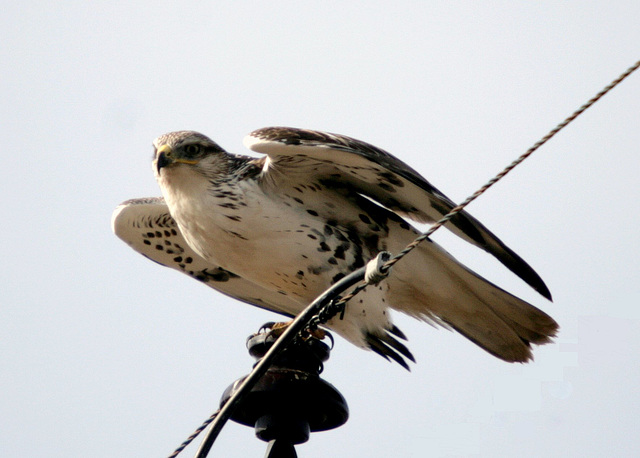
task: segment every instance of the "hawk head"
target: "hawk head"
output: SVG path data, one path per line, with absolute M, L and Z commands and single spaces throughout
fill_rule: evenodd
M 154 153 L 153 168 L 157 180 L 167 179 L 167 175 L 180 172 L 189 173 L 197 172 L 213 180 L 226 170 L 224 166 L 227 162 L 227 152 L 216 143 L 204 135 L 193 131 L 178 131 L 165 134 L 155 139 L 153 143 L 155 149 Z

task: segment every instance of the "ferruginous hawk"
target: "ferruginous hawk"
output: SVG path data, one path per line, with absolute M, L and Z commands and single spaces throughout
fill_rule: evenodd
M 438 220 L 456 205 L 406 164 L 381 149 L 345 136 L 292 128 L 274 127 L 254 131 L 244 139 L 247 147 L 266 156 L 258 158 L 230 154 L 206 136 L 189 130 L 165 134 L 156 139 L 153 168 L 164 197 L 125 201 L 113 214 L 113 229 L 119 237 L 148 258 L 181 271 L 236 299 L 292 317 L 331 285 L 383 251 L 399 252 L 420 233 L 404 219 L 427 223 Z M 532 358 L 530 344 L 548 343 L 559 328 L 554 320 L 541 310 L 495 286 L 458 262 L 434 241 L 427 240 L 393 267 L 389 277 L 376 286 L 371 286 L 347 304 L 344 316 L 331 319 L 326 326 L 359 347 L 373 350 L 406 366 L 405 358 L 414 359 L 400 340 L 405 335 L 391 322 L 390 308 L 421 320 L 455 330 L 490 353 L 508 362 L 525 362 Z M 489 253 L 546 298 L 552 298 L 545 284 L 530 266 L 469 213 L 461 212 L 445 226 L 452 232 Z

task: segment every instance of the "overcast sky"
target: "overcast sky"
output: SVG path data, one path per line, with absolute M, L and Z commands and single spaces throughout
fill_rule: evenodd
M 243 152 L 242 137 L 254 129 L 271 125 L 305 127 L 350 135 L 382 147 L 411 165 L 451 198 L 461 201 L 640 57 L 640 3 L 633 1 L 579 1 L 553 2 L 305 1 L 4 2 L 0 23 L 0 121 L 3 167 L 0 235 L 5 255 L 0 267 L 0 455 L 4 457 L 156 457 L 169 455 L 215 408 L 225 387 L 252 368 L 244 338 L 277 316 L 228 299 L 185 276 L 152 263 L 113 236 L 109 223 L 113 208 L 128 198 L 160 195 L 150 167 L 152 139 L 165 132 L 182 129 L 200 130 L 232 152 Z M 418 361 L 411 373 L 338 339 L 323 376 L 345 395 L 352 415 L 345 427 L 315 435 L 297 450 L 301 457 L 495 457 L 638 456 L 640 452 L 640 300 L 638 214 L 640 73 L 630 77 L 468 209 L 537 270 L 554 294 L 554 304 L 546 301 L 489 256 L 438 230 L 433 238 L 479 273 L 551 314 L 562 326 L 556 343 L 536 349 L 534 363 L 513 366 L 497 360 L 457 334 L 396 316 Z M 261 457 L 266 447 L 249 428 L 229 423 L 211 451 L 214 457 Z M 199 439 L 183 455 L 194 455 Z

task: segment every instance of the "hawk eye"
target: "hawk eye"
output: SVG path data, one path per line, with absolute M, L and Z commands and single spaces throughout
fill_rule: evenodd
M 185 145 L 184 150 L 185 154 L 192 157 L 196 155 L 200 152 L 200 146 L 196 144 L 187 144 L 189 145 Z

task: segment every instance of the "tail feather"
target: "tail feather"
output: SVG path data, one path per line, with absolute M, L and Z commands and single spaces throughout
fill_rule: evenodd
M 365 341 L 369 349 L 388 360 L 392 359 L 410 372 L 410 368 L 404 358 L 406 358 L 415 363 L 415 360 L 412 354 L 407 347 L 390 334 L 391 330 L 387 330 L 384 334 L 376 334 L 368 333 L 365 337 Z M 395 331 L 401 332 L 398 328 L 394 326 Z
M 558 330 L 558 325 L 550 316 L 528 303 L 499 288 L 460 264 L 455 259 L 434 243 L 425 243 L 408 256 L 407 262 L 399 263 L 394 267 L 394 273 L 389 277 L 390 287 L 390 301 L 393 308 L 425 321 L 450 327 L 495 356 L 509 362 L 525 362 L 532 359 L 531 344 L 542 344 L 550 342 Z M 418 264 L 422 269 L 410 268 Z
M 407 347 L 396 339 L 396 338 L 387 332 L 383 335 L 377 336 L 383 343 L 392 348 L 406 358 L 415 363 L 415 359 L 413 355 Z
M 387 330 L 387 332 L 396 336 L 397 337 L 401 338 L 401 339 L 406 341 L 407 339 L 406 335 L 396 326 L 394 325 L 392 325 L 390 329 Z

